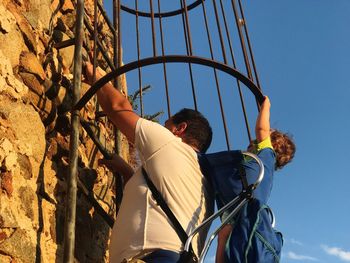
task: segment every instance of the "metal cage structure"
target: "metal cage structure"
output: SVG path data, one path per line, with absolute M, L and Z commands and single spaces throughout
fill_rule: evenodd
M 78 148 L 79 140 L 78 131 L 80 124 L 84 127 L 104 156 L 108 158 L 109 154 L 88 129 L 81 118 L 79 112 L 104 84 L 112 80 L 117 87 L 121 76 L 126 76 L 128 89 L 138 94 L 138 113 L 142 116 L 155 111 L 164 111 L 169 118 L 176 109 L 183 107 L 193 108 L 207 115 L 217 128 L 219 135 L 213 140 L 221 140 L 220 148 L 232 149 L 232 129 L 238 129 L 241 134 L 242 127 L 246 131 L 248 142 L 252 139 L 249 122 L 249 111 L 256 113 L 263 98 L 248 32 L 247 24 L 241 0 L 181 0 L 175 1 L 161 0 L 135 1 L 127 0 L 109 0 L 104 5 L 98 0 L 94 0 L 93 26 L 90 22 L 84 9 L 84 0 L 76 0 L 76 21 L 74 67 L 74 87 L 71 126 L 70 158 L 65 229 L 64 262 L 73 262 L 74 254 L 74 232 L 77 186 L 78 188 L 77 173 Z M 93 85 L 82 97 L 80 93 L 83 54 L 85 32 L 93 39 L 94 71 L 97 65 L 96 53 L 100 53 L 108 66 L 107 74 Z M 98 18 L 103 16 L 103 23 L 107 24 L 113 39 L 113 52 L 107 51 L 103 38 L 104 32 L 100 32 Z M 146 96 L 143 85 L 151 85 L 152 89 Z M 250 104 L 255 108 L 247 110 L 246 97 L 250 98 Z M 73 44 L 72 40 L 60 44 L 61 48 Z M 234 125 L 237 119 L 241 119 L 241 128 Z M 110 225 L 114 222 L 106 215 L 104 217 Z M 90 194 L 90 201 L 94 200 Z

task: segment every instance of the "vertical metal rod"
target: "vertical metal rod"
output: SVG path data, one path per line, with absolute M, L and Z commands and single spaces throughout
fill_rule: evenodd
M 97 47 L 97 36 L 98 18 L 98 7 L 97 9 L 98 0 L 94 0 L 94 22 L 93 41 L 93 82 L 92 80 L 93 84 L 96 80 L 96 67 L 97 67 L 96 63 L 97 53 L 96 55 Z M 97 101 L 97 97 L 95 95 L 95 106 L 96 104 L 95 112 L 98 112 L 99 110 L 99 105 Z
M 103 5 L 99 0 L 97 2 L 97 3 L 99 10 L 102 15 L 108 26 L 111 31 L 115 31 L 115 29 L 112 24 L 110 20 L 108 15 L 107 14 Z
M 98 19 L 98 15 L 97 10 L 98 12 L 97 5 L 98 0 L 94 0 L 94 23 L 93 40 L 93 84 L 96 80 L 96 63 L 97 53 L 96 55 L 97 47 L 97 35 Z
M 71 110 L 71 124 L 69 166 L 69 172 L 67 180 L 66 212 L 65 214 L 64 245 L 64 253 L 63 258 L 65 263 L 72 263 L 74 260 L 75 236 L 76 214 L 77 188 L 78 157 L 79 135 L 79 129 L 80 119 L 78 110 Z M 73 106 L 79 101 L 80 97 L 82 66 L 82 56 L 83 34 L 84 1 L 85 0 L 78 0 L 77 3 L 75 37 L 74 66 L 73 93 Z
M 186 2 L 186 0 L 180 0 L 181 6 L 181 8 L 185 11 L 183 12 L 182 13 L 182 19 L 183 23 L 185 40 L 187 53 L 188 56 L 192 56 L 192 45 L 190 29 L 189 24 L 188 16 L 188 12 Z M 194 81 L 193 76 L 192 67 L 191 63 L 188 63 L 189 70 L 190 74 L 190 78 L 191 82 L 192 93 L 194 104 L 195 111 L 196 110 L 198 110 L 197 103 L 196 94 L 194 85 Z
M 245 64 L 248 76 L 252 81 L 253 79 L 253 78 L 249 60 L 246 49 L 246 45 L 244 39 L 240 24 L 244 21 L 239 18 L 237 9 L 236 5 L 235 0 L 231 0 L 233 10 L 235 17 L 237 28 L 239 35 L 241 45 L 243 53 Z
M 225 28 L 226 36 L 228 40 L 230 53 L 234 68 L 237 68 L 234 54 L 232 46 L 232 42 L 229 30 L 228 24 L 226 19 L 225 8 L 224 8 L 222 0 L 220 0 L 220 4 L 221 10 L 223 17 Z M 244 118 L 249 142 L 252 140 L 249 123 L 246 110 L 244 99 L 240 83 L 237 78 L 236 80 L 238 89 Z
M 122 38 L 121 29 L 121 14 L 120 9 L 121 11 L 121 5 L 120 0 L 117 0 L 117 27 L 114 27 L 118 29 L 117 36 L 118 34 L 117 42 L 118 40 L 118 46 L 117 50 L 118 50 L 117 54 L 118 54 L 117 64 L 117 68 L 121 67 L 122 63 L 122 49 L 121 42 Z
M 216 2 L 215 0 L 212 0 L 214 9 L 215 16 L 216 20 L 217 30 L 219 35 L 219 39 L 220 41 L 222 54 L 224 61 L 225 64 L 228 64 L 226 56 L 226 53 L 225 46 L 221 30 L 220 19 L 219 19 L 217 7 Z
M 157 56 L 156 47 L 156 40 L 155 31 L 154 18 L 153 1 L 151 0 L 149 0 L 150 4 L 151 15 L 151 19 L 152 35 L 152 39 L 153 51 L 153 55 L 154 57 Z
M 167 103 L 168 118 L 170 118 L 171 114 L 170 103 L 169 91 L 168 86 L 167 71 L 166 67 L 166 63 L 163 63 L 163 68 L 165 87 Z M 162 17 L 163 16 L 159 15 L 159 22 L 160 32 L 161 42 L 162 56 L 166 55 L 165 54 L 164 43 L 163 29 L 162 24 Z M 161 9 L 160 0 L 158 0 L 158 13 L 161 14 Z
M 136 21 L 136 30 L 137 48 L 137 56 L 138 62 L 140 59 L 140 43 L 139 28 L 139 24 L 138 5 L 138 0 L 135 0 L 135 5 L 136 13 L 135 17 Z M 138 75 L 139 89 L 140 99 L 139 97 L 140 109 L 140 114 L 142 118 L 143 116 L 143 99 L 142 80 L 142 74 L 141 67 L 138 67 Z
M 185 17 L 185 22 L 188 39 L 189 49 L 189 55 L 193 55 L 192 48 L 192 44 L 191 33 L 189 23 L 188 12 L 186 0 L 183 0 L 183 4 L 182 8 L 183 8 L 185 12 L 184 11 Z
M 219 101 L 220 109 L 221 114 L 224 128 L 225 136 L 226 141 L 227 149 L 230 150 L 230 145 L 228 133 L 228 129 L 227 127 L 223 104 L 221 95 L 220 86 L 218 79 L 217 72 L 215 68 L 214 70 L 214 74 L 216 85 L 218 96 Z M 213 60 L 214 60 L 214 56 L 213 51 L 211 37 L 209 29 L 207 16 L 206 11 L 206 9 L 204 4 L 202 1 L 202 7 L 203 13 L 206 29 L 207 36 L 210 50 L 211 58 Z
M 120 15 L 121 5 L 120 0 L 113 0 L 113 18 L 114 28 L 118 30 L 114 35 L 118 39 L 114 38 L 114 64 L 116 68 L 120 68 L 122 64 L 122 60 L 121 33 L 121 13 Z M 115 182 L 116 198 L 117 205 L 120 204 L 123 193 L 123 183 L 122 178 L 120 174 L 115 173 L 115 178 L 116 178 Z M 120 131 L 113 125 L 114 133 L 115 148 L 115 152 L 119 155 L 121 155 L 121 151 L 122 135 Z M 114 85 L 117 89 L 121 91 L 122 87 L 120 81 L 120 76 L 114 80 Z M 116 215 L 118 211 L 116 208 Z
M 241 2 L 241 0 L 238 0 L 239 5 L 241 14 L 242 16 L 243 22 L 244 20 L 243 26 L 244 28 L 247 41 L 250 54 L 253 67 L 256 80 L 257 86 L 261 91 L 261 88 L 260 83 L 258 75 L 254 58 L 250 41 L 248 33 L 247 25 L 243 10 Z

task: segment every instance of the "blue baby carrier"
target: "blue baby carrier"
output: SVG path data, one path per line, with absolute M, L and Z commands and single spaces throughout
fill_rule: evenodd
M 209 154 L 203 154 L 199 155 L 199 161 L 204 175 L 211 181 L 215 194 L 218 211 L 206 220 L 192 232 L 187 241 L 185 247 L 185 251 L 189 246 L 195 233 L 196 234 L 204 227 L 208 226 L 215 219 L 220 216 L 222 220 L 221 224 L 209 237 L 199 258 L 199 262 L 203 262 L 210 245 L 215 237 L 225 224 L 229 223 L 233 225 L 233 230 L 226 244 L 225 255 L 225 262 L 250 263 L 262 263 L 279 262 L 283 243 L 282 234 L 273 228 L 274 220 L 273 214 L 270 208 L 266 205 L 272 186 L 273 167 L 269 164 L 265 164 L 260 160 L 270 156 L 274 152 L 270 149 L 264 149 L 259 153 L 259 157 L 249 152 L 233 151 L 226 151 Z

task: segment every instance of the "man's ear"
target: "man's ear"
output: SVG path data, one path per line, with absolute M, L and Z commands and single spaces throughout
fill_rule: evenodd
M 174 135 L 179 136 L 184 133 L 187 127 L 187 123 L 186 122 L 183 122 L 179 123 L 177 126 L 176 124 L 176 128 L 174 132 Z

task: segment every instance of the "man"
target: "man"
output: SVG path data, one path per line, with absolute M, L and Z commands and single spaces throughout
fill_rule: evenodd
M 196 152 L 205 152 L 209 146 L 212 138 L 212 132 L 209 123 L 199 112 L 188 109 L 183 109 L 166 121 L 165 127 L 153 122 L 141 118 L 134 112 L 127 98 L 108 83 L 97 92 L 98 101 L 106 114 L 115 125 L 137 148 L 143 168 L 183 227 L 188 234 L 206 218 L 212 211 L 212 200 L 208 183 L 201 172 Z M 135 259 L 141 259 L 147 262 L 178 262 L 180 253 L 183 249 L 183 244 L 171 224 L 168 218 L 155 201 L 141 173 L 141 167 L 134 172 L 126 163 L 117 158 L 114 162 L 114 168 L 119 169 L 128 181 L 125 186 L 122 203 L 111 235 L 110 254 L 110 262 L 115 263 L 125 262 Z M 207 233 L 201 233 L 192 243 L 194 251 L 198 255 L 201 250 Z M 89 62 L 85 67 L 86 78 L 92 80 L 92 66 Z M 101 74 L 97 71 L 97 79 L 101 78 Z

